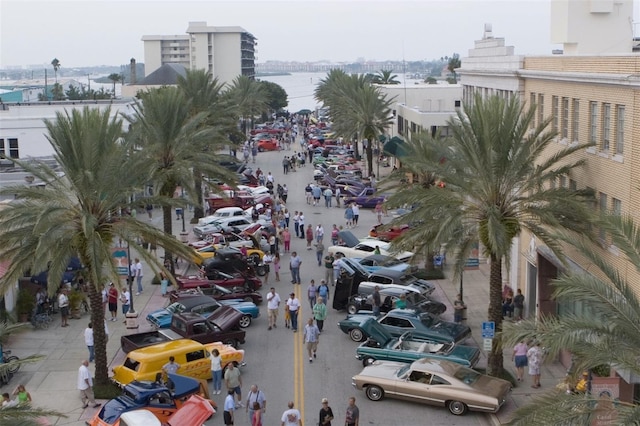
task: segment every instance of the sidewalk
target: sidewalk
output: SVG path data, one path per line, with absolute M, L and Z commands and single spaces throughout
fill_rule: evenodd
M 464 271 L 463 284 L 464 300 L 468 307 L 467 312 L 467 324 L 472 328 L 472 339 L 482 352 L 482 356 L 477 366 L 479 368 L 486 368 L 487 362 L 487 352 L 483 350 L 482 324 L 487 318 L 487 308 L 489 297 L 489 278 L 490 268 L 488 264 L 481 264 L 478 270 Z M 516 409 L 527 404 L 536 395 L 546 392 L 563 380 L 566 374 L 566 369 L 557 361 L 548 361 L 541 367 L 541 387 L 537 389 L 531 388 L 531 380 L 525 367 L 524 382 L 519 383 L 514 387 L 505 404 L 497 414 L 487 415 L 494 425 L 502 425 L 511 419 Z M 446 320 L 453 321 L 453 310 L 452 305 L 459 291 L 459 282 L 451 282 L 452 270 L 446 270 L 447 279 L 433 281 L 438 284 L 434 295 L 437 299 L 448 305 L 448 309 L 441 317 Z M 514 364 L 511 360 L 512 354 L 512 348 L 503 348 L 505 369 L 515 377 L 516 373 Z

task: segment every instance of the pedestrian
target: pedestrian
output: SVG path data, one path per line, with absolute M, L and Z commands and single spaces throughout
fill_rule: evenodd
M 164 374 L 168 376 L 170 374 L 176 374 L 180 367 L 180 364 L 179 364 L 175 362 L 175 358 L 174 356 L 170 356 L 169 358 L 169 362 L 163 365 L 162 370 Z
M 463 321 L 463 314 L 465 308 L 466 310 L 466 306 L 462 300 L 462 296 L 461 294 L 457 294 L 456 299 L 454 302 L 454 322 L 459 323 Z
M 528 349 L 527 354 L 527 362 L 528 366 L 529 374 L 532 378 L 533 384 L 530 386 L 533 388 L 541 388 L 540 379 L 540 370 L 543 359 L 543 354 L 538 341 L 535 341 L 532 346 Z
M 236 407 L 244 407 L 244 404 L 242 402 L 242 396 L 241 392 L 242 380 L 240 371 L 237 367 L 235 361 L 228 363 L 226 371 L 224 374 L 225 384 L 230 393 L 235 393 L 237 396 L 237 402 Z
M 286 204 L 288 197 L 288 188 L 286 184 L 283 184 L 283 188 L 282 195 L 281 197 L 283 202 Z M 288 227 L 288 223 L 287 221 L 287 225 Z
M 321 224 L 319 224 L 316 226 L 315 233 L 315 237 L 317 242 L 322 242 L 324 237 L 324 229 Z
M 47 295 L 46 291 L 44 287 L 40 287 L 36 294 L 36 303 L 37 308 L 36 313 L 39 314 L 44 313 L 46 309 L 45 309 L 47 302 Z M 105 296 L 105 292 L 103 288 L 103 305 L 106 305 L 106 301 L 104 300 Z
M 316 250 L 316 255 L 318 266 L 321 267 L 322 265 L 323 255 L 325 247 L 324 246 L 321 240 L 315 244 Z
M 325 321 L 327 317 L 327 310 L 325 300 L 323 297 L 319 296 L 316 301 L 316 304 L 312 307 L 313 317 L 316 322 L 317 327 L 320 333 L 323 331 L 324 320 Z
M 280 268 L 280 256 L 278 252 L 277 251 L 273 258 L 273 265 L 274 269 L 275 281 L 278 282 L 280 281 L 280 274 L 279 276 Z
M 348 401 L 348 405 L 346 411 L 345 426 L 359 426 L 359 408 L 355 405 L 356 397 L 350 397 Z
M 309 318 L 305 326 L 304 331 L 304 341 L 305 341 L 309 358 L 309 363 L 313 363 L 313 359 L 317 358 L 317 349 L 319 340 L 320 330 L 314 322 L 314 318 Z
M 528 366 L 528 361 L 527 357 L 528 347 L 525 341 L 523 340 L 514 346 L 512 360 L 513 362 L 514 360 L 517 373 L 517 381 L 523 381 L 524 367 Z
M 267 297 L 268 316 L 269 322 L 268 330 L 270 330 L 277 327 L 277 316 L 279 308 L 281 301 L 279 294 L 275 292 L 275 288 L 271 287 L 269 292 L 266 297 Z
M 213 349 L 210 355 L 211 366 L 211 370 L 213 386 L 213 394 L 221 394 L 222 372 L 221 357 L 218 349 Z
M 148 215 L 149 220 L 153 219 L 152 218 L 153 205 L 151 204 L 147 204 L 145 207 L 145 209 Z
M 353 203 L 352 205 L 353 219 L 353 227 L 357 227 L 359 218 L 359 211 L 360 205 L 359 207 L 357 203 Z
M 293 216 L 294 230 L 297 238 L 298 236 L 299 238 L 299 212 L 297 211 L 295 211 Z
M 273 262 L 273 256 L 269 253 L 265 253 L 263 257 L 262 261 L 264 265 L 265 272 L 264 279 L 264 284 L 267 284 L 269 280 L 269 276 L 271 267 L 271 265 Z
M 285 207 L 283 215 L 285 222 L 285 228 L 288 229 L 290 225 L 290 212 Z
M 514 311 L 513 315 L 514 317 L 514 321 L 518 321 L 523 319 L 523 310 L 525 297 L 524 296 L 521 289 L 517 289 L 517 293 L 513 300 Z
M 294 402 L 290 401 L 288 404 L 288 410 L 284 411 L 281 420 L 281 426 L 302 426 L 301 414 L 298 410 L 294 408 Z
M 351 204 L 348 204 L 345 209 L 344 217 L 346 221 L 345 226 L 350 229 L 353 225 L 353 217 L 354 217 L 353 213 L 353 209 Z
M 262 416 L 263 412 L 260 408 L 260 404 L 258 402 L 254 402 L 256 403 L 253 403 L 251 413 L 249 417 L 251 424 L 251 426 L 263 426 L 262 420 Z
M 324 258 L 325 274 L 325 278 L 323 281 L 329 282 L 333 283 L 333 263 L 335 259 L 331 253 L 328 253 Z
M 322 190 L 319 185 L 314 185 L 312 188 L 313 201 L 313 205 L 315 206 L 319 206 L 322 193 Z
M 80 392 L 81 400 L 83 404 L 83 409 L 85 409 L 91 404 L 93 408 L 97 408 L 101 406 L 101 403 L 96 403 L 93 392 L 93 379 L 91 374 L 88 368 L 89 363 L 87 360 L 83 360 L 78 372 L 77 384 L 77 388 Z
M 31 403 L 32 402 L 32 398 L 29 392 L 28 392 L 23 384 L 21 384 L 16 387 L 12 395 L 17 397 L 16 399 L 18 403 L 22 405 Z
M 321 402 L 322 406 L 319 413 L 319 421 L 318 426 L 331 426 L 331 421 L 335 418 L 331 408 L 328 403 L 328 398 L 323 398 Z
M 247 398 L 245 411 L 248 413 L 249 421 L 252 426 L 256 426 L 254 419 L 254 415 L 257 412 L 261 424 L 261 416 L 266 410 L 266 399 L 264 394 L 255 383 L 251 387 Z
M 284 175 L 287 175 L 289 171 L 290 162 L 287 156 L 285 156 L 282 161 L 283 171 Z
M 301 211 L 299 215 L 299 224 L 300 238 L 303 239 L 305 238 L 304 228 L 305 222 L 305 218 L 303 212 Z
M 338 245 L 339 237 L 339 230 L 336 224 L 333 224 L 333 226 L 331 232 L 331 237 L 332 245 Z
M 282 237 L 284 245 L 284 253 L 288 253 L 290 250 L 291 238 L 291 234 L 288 228 L 286 226 L 282 232 Z
M 113 282 L 109 283 L 109 288 L 107 293 L 108 303 L 108 308 L 111 315 L 110 321 L 117 321 L 117 313 L 118 291 Z
M 315 284 L 315 280 L 313 279 L 312 279 L 309 286 L 307 290 L 309 303 L 310 305 L 310 309 L 313 310 L 313 308 L 316 302 L 317 292 L 317 288 Z
M 312 201 L 313 196 L 312 193 L 312 188 L 310 183 L 309 182 L 305 188 L 305 191 L 306 203 L 310 205 Z
M 85 343 L 88 349 L 89 353 L 89 361 L 90 363 L 94 361 L 94 335 L 92 325 L 90 322 L 87 327 L 84 331 L 84 335 Z
M 332 266 L 333 268 L 333 275 L 332 286 L 337 285 L 341 270 L 341 256 L 340 254 L 336 254 L 335 259 Z
M 301 284 L 300 273 L 300 269 L 302 261 L 295 251 L 291 253 L 290 264 L 290 269 L 292 277 L 292 284 Z
M 253 142 L 251 152 L 254 165 L 256 162 L 256 158 L 258 154 L 258 149 L 256 144 L 254 143 Z
M 166 297 L 167 295 L 167 289 L 169 284 L 169 280 L 166 274 L 162 271 L 160 271 L 159 275 L 161 286 L 161 293 L 162 297 Z
M 58 296 L 58 306 L 60 310 L 61 316 L 61 327 L 68 327 L 69 305 L 69 299 L 67 295 L 68 291 L 64 286 L 60 292 Z
M 271 233 L 268 240 L 268 243 L 270 247 L 270 251 L 271 255 L 275 255 L 276 251 L 276 237 L 274 233 Z
M 378 224 L 382 224 L 383 208 L 382 201 L 379 201 L 376 205 L 374 210 L 377 216 L 377 218 Z
M 305 235 L 306 233 L 307 246 L 307 250 L 312 250 L 312 243 L 314 239 L 313 231 L 312 229 L 312 225 L 309 225 L 306 230 Z
M 300 303 L 296 296 L 294 292 L 292 292 L 289 299 L 287 300 L 286 304 L 289 314 L 291 322 L 291 327 L 293 332 L 297 332 L 298 324 L 298 315 L 300 308 Z
M 234 393 L 233 389 L 229 389 L 226 397 L 224 403 L 224 411 L 223 413 L 224 423 L 226 426 L 230 426 L 234 425 L 234 418 L 235 406 Z
M 376 318 L 380 315 L 381 301 L 380 291 L 379 293 L 380 288 L 377 284 L 374 288 L 374 292 L 372 294 L 372 308 L 373 314 Z
M 122 312 L 125 317 L 125 320 L 122 322 L 126 322 L 126 315 L 128 313 L 130 305 L 130 294 L 127 288 L 126 287 L 122 287 L 120 298 L 122 308 Z
M 325 198 L 325 207 L 328 208 L 332 207 L 332 201 L 333 193 L 330 187 L 329 187 L 324 190 L 323 194 Z
M 318 287 L 318 296 L 322 298 L 323 303 L 326 305 L 326 303 L 330 296 L 330 291 L 326 280 L 322 279 L 320 284 Z
M 340 208 L 341 204 L 340 203 L 341 195 L 341 191 L 339 187 L 337 186 L 336 185 L 335 193 L 336 203 L 336 207 L 339 208 Z
M 135 265 L 134 263 L 135 271 L 135 276 L 137 284 L 137 291 L 136 295 L 142 294 L 143 290 L 142 284 L 143 272 L 143 268 L 142 264 L 139 259 L 140 258 L 135 258 Z

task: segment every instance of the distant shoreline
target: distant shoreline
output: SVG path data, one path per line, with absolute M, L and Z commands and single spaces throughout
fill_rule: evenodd
M 287 72 L 260 72 L 255 74 L 256 77 L 264 77 L 279 76 L 283 76 L 292 75 L 291 73 Z

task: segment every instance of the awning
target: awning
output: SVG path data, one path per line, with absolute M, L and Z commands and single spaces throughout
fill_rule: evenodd
M 395 136 L 383 145 L 383 152 L 388 154 L 399 158 L 404 157 L 408 155 L 406 144 L 402 138 Z

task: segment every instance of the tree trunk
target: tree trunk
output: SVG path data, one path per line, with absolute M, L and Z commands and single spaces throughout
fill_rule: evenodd
M 105 330 L 105 320 L 104 307 L 102 303 L 102 289 L 90 282 L 87 287 L 89 295 L 91 310 L 91 323 L 93 327 L 94 335 L 95 365 L 95 383 L 99 385 L 104 385 L 109 383 L 108 366 L 106 347 L 107 342 Z
M 371 176 L 373 172 L 373 150 L 372 145 L 373 143 L 371 139 L 368 142 L 367 146 L 366 151 L 367 162 L 368 176 Z
M 202 192 L 202 173 L 194 169 L 193 173 L 195 192 L 196 192 L 195 197 L 196 202 L 194 206 L 194 212 L 193 219 L 199 219 L 204 217 L 203 201 Z
M 490 285 L 488 313 L 488 320 L 495 322 L 495 336 L 493 340 L 493 345 L 488 360 L 487 373 L 492 376 L 501 376 L 503 372 L 503 351 L 501 339 L 502 325 L 503 318 L 502 313 L 502 259 L 491 253 L 490 278 L 489 286 Z

